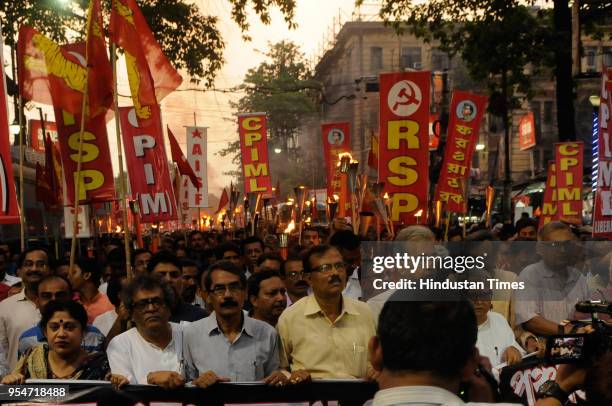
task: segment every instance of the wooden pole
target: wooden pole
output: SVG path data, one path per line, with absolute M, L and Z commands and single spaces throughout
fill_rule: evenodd
M 123 167 L 123 160 L 122 143 L 120 127 L 120 119 L 118 101 L 117 67 L 116 64 L 116 46 L 113 42 L 111 46 L 111 61 L 113 72 L 114 94 L 114 101 L 115 123 L 117 146 L 118 155 L 119 177 L 119 183 L 120 205 L 122 212 L 124 228 L 124 244 L 126 263 L 126 274 L 129 282 L 133 277 L 131 263 L 130 238 L 130 229 L 128 221 L 128 217 L 126 203 L 126 192 L 125 173 Z M 136 227 L 140 227 L 138 223 Z
M 21 95 L 18 96 L 18 103 L 19 107 L 17 112 L 18 116 L 19 130 L 19 188 L 20 224 L 20 243 L 22 253 L 25 249 L 25 218 L 24 195 L 24 142 L 23 119 L 23 114 L 22 110 L 23 102 Z

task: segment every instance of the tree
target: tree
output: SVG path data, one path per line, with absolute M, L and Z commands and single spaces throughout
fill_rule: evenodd
M 272 173 L 281 180 L 282 191 L 302 183 L 311 184 L 311 168 L 303 158 L 303 151 L 296 144 L 299 128 L 305 118 L 316 110 L 315 97 L 321 87 L 320 83 L 313 80 L 311 71 L 306 64 L 304 56 L 294 43 L 285 41 L 270 45 L 267 54 L 268 60 L 248 71 L 240 88 L 246 94 L 232 105 L 236 112 L 266 112 L 268 117 L 268 146 L 271 151 L 278 150 L 282 152 L 270 154 Z M 240 156 L 239 141 L 234 141 L 218 154 L 222 156 L 232 156 L 235 164 L 240 165 Z M 238 170 L 227 173 L 240 176 L 242 172 Z M 287 165 L 288 160 L 294 162 L 294 165 Z
M 192 82 L 197 83 L 203 81 L 205 85 L 211 86 L 217 73 L 223 64 L 223 51 L 225 44 L 217 26 L 218 21 L 217 17 L 204 15 L 191 0 L 136 0 L 140 7 L 156 38 L 161 45 L 167 57 L 177 69 L 184 69 L 190 76 Z M 19 25 L 28 24 L 59 42 L 65 42 L 69 35 L 83 32 L 84 23 L 83 19 L 89 0 L 74 0 L 68 5 L 63 5 L 57 0 L 20 0 L 0 2 L 0 15 L 4 22 L 2 31 L 9 46 L 14 46 Z M 232 17 L 247 38 L 246 33 L 249 27 L 247 16 L 248 11 L 251 6 L 263 23 L 270 23 L 269 10 L 275 6 L 281 10 L 288 25 L 293 28 L 295 0 L 227 0 L 232 9 Z M 102 0 L 107 11 L 110 10 L 111 0 Z

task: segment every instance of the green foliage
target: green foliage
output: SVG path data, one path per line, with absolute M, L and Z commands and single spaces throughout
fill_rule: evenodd
M 156 38 L 161 45 L 166 55 L 176 68 L 185 70 L 190 75 L 192 82 L 197 83 L 203 81 L 206 86 L 211 86 L 217 73 L 223 65 L 223 52 L 225 44 L 217 26 L 218 22 L 217 16 L 205 16 L 195 3 L 189 0 L 136 0 L 140 7 Z M 72 0 L 71 6 L 63 5 L 57 0 L 20 0 L 16 1 L 0 1 L 0 16 L 3 22 L 3 33 L 9 45 L 15 40 L 19 25 L 27 24 L 48 35 L 58 42 L 66 42 L 69 36 L 84 32 L 84 22 L 82 17 L 86 12 L 88 0 Z M 242 31 L 248 30 L 247 14 L 251 6 L 265 24 L 270 22 L 269 10 L 273 7 L 278 7 L 290 27 L 294 26 L 293 19 L 296 0 L 227 0 L 232 9 L 232 17 Z M 107 21 L 112 0 L 103 0 Z

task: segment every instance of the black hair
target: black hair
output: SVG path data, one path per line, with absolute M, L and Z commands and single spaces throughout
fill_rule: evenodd
M 319 246 L 314 246 L 309 249 L 305 254 L 303 258 L 304 272 L 309 274 L 312 270 L 310 262 L 310 258 L 314 256 L 321 256 L 331 250 L 338 250 L 338 248 L 334 246 L 330 245 L 317 245 Z
M 458 376 L 465 365 L 474 354 L 477 337 L 477 325 L 476 318 L 472 305 L 466 300 L 438 302 L 397 301 L 392 298 L 385 303 L 379 318 L 377 333 L 382 348 L 384 368 L 394 372 L 409 371 L 427 371 L 438 377 L 445 378 L 453 378 Z
M 516 227 L 516 233 L 518 234 L 523 229 L 529 227 L 534 227 L 537 233 L 537 224 L 534 220 L 527 218 L 529 219 L 522 219 L 522 221 L 518 221 Z
M 45 253 L 47 257 L 47 260 L 49 267 L 51 263 L 51 258 L 49 253 L 48 250 L 42 247 L 30 247 L 23 251 L 19 256 L 17 264 L 17 268 L 20 269 L 23 267 L 23 261 L 24 263 L 26 257 L 29 253 L 37 251 L 41 251 Z
M 167 263 L 171 264 L 175 266 L 180 270 L 182 270 L 182 266 L 180 261 L 175 255 L 170 252 L 166 251 L 160 251 L 154 254 L 148 264 L 147 269 L 147 273 L 152 273 L 156 266 L 161 263 Z
M 42 309 L 41 318 L 39 325 L 43 332 L 45 332 L 48 323 L 56 312 L 67 312 L 72 317 L 80 323 L 84 335 L 87 326 L 88 316 L 86 310 L 80 303 L 73 301 L 62 301 L 52 300 Z
M 260 290 L 260 286 L 261 282 L 274 277 L 282 278 L 278 271 L 271 270 L 264 270 L 257 273 L 252 274 L 249 278 L 247 283 L 248 287 L 248 297 L 253 296 L 258 296 Z
M 320 239 L 320 234 L 319 229 L 313 226 L 306 226 L 302 231 L 302 235 L 307 231 L 312 231 L 316 232 Z
M 329 241 L 329 245 L 330 245 L 342 250 L 352 251 L 359 248 L 361 243 L 359 237 L 355 235 L 352 231 L 348 230 L 341 230 L 333 234 Z
M 134 249 L 133 255 L 132 255 L 134 259 L 139 255 L 141 255 L 145 253 L 149 253 L 149 254 L 153 255 L 151 251 L 145 248 L 140 248 L 135 250 Z
M 120 306 L 121 300 L 120 296 L 122 289 L 122 285 L 121 278 L 112 277 L 108 282 L 106 295 L 111 303 L 116 307 Z
M 286 272 L 286 267 L 287 263 L 292 262 L 301 262 L 304 267 L 304 262 L 303 258 L 298 255 L 294 253 L 289 253 L 286 260 L 282 263 L 281 272 L 282 276 L 285 276 Z
M 43 284 L 53 280 L 60 280 L 66 283 L 68 286 L 69 293 L 72 294 L 72 288 L 71 284 L 68 279 L 60 275 L 54 274 L 50 274 L 52 275 L 48 275 L 41 279 L 41 280 L 38 285 L 39 289 Z
M 215 252 L 215 254 L 216 258 L 221 260 L 226 251 L 231 251 L 235 252 L 238 256 L 242 256 L 242 252 L 240 246 L 231 242 L 225 242 L 227 243 L 220 244 L 217 248 Z
M 283 264 L 283 258 L 276 252 L 268 252 L 263 254 L 258 258 L 258 259 L 256 263 L 258 267 L 262 265 L 265 260 L 271 260 L 276 261 L 280 263 L 280 267 L 282 270 Z
M 198 268 L 198 266 L 196 262 L 188 258 L 180 258 L 179 261 L 182 270 L 185 267 L 194 267 Z
M 121 298 L 126 308 L 131 311 L 133 310 L 134 298 L 136 293 L 142 290 L 151 291 L 159 288 L 162 291 L 166 304 L 170 309 L 174 308 L 177 301 L 177 297 L 174 290 L 170 284 L 158 276 L 147 274 L 141 274 L 131 281 L 122 291 Z
M 241 246 L 241 250 L 242 254 L 244 254 L 246 245 L 252 244 L 255 243 L 259 243 L 261 247 L 262 251 L 262 253 L 265 248 L 265 245 L 263 241 L 263 240 L 258 237 L 254 236 L 252 236 L 242 240 Z
M 221 270 L 239 276 L 241 286 L 246 288 L 246 277 L 244 272 L 238 267 L 230 261 L 224 260 L 226 261 L 219 261 L 209 266 L 205 273 L 204 280 L 204 286 L 206 291 L 210 291 L 212 286 L 212 273 L 217 270 Z
M 81 270 L 82 274 L 86 273 L 90 273 L 90 281 L 97 287 L 101 285 L 102 270 L 99 263 L 94 259 L 82 256 L 83 257 L 78 257 L 75 263 Z

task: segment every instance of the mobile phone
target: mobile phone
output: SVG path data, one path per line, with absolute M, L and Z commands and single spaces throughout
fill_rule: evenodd
M 556 335 L 547 337 L 547 342 L 545 356 L 548 361 L 554 364 L 567 363 L 574 363 L 582 361 L 585 359 L 585 342 L 588 334 L 569 334 L 565 335 Z

